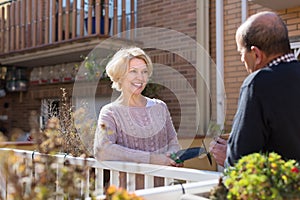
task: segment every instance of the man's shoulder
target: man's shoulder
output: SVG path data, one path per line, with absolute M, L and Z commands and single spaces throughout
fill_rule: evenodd
M 248 86 L 252 84 L 256 81 L 260 79 L 261 79 L 262 75 L 263 77 L 264 75 L 266 73 L 261 71 L 265 69 L 261 69 L 259 70 L 258 70 L 248 75 L 243 82 L 242 87 L 244 87 Z
M 265 67 L 250 74 L 246 77 L 241 87 L 245 87 L 254 86 L 255 88 L 260 87 L 264 88 L 267 87 L 273 86 L 279 84 L 281 84 L 283 80 L 289 80 L 291 74 L 299 74 L 300 72 L 300 62 L 296 61 L 292 61 L 294 62 L 282 63 L 281 63 L 275 66 L 269 67 Z

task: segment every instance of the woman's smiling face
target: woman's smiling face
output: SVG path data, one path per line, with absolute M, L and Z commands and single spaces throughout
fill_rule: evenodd
M 129 62 L 129 66 L 126 73 L 122 79 L 121 83 L 122 91 L 123 93 L 132 94 L 141 94 L 141 93 L 145 88 L 149 77 L 148 68 L 144 60 L 142 59 L 136 58 L 132 58 Z

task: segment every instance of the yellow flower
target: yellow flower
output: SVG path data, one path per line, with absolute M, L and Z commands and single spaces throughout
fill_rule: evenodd
M 111 195 L 117 191 L 117 190 L 116 186 L 113 185 L 111 186 L 107 189 L 107 194 L 110 195 Z
M 26 166 L 24 164 L 20 164 L 22 165 L 19 165 L 18 171 L 21 173 L 25 172 Z
M 287 176 L 283 175 L 282 176 L 281 178 L 285 181 L 283 182 L 287 182 Z
M 125 189 L 121 188 L 117 188 L 117 187 L 113 185 L 109 187 L 106 192 L 108 200 L 143 200 L 143 198 L 141 197 L 136 196 L 134 193 L 130 193 Z
M 254 164 L 252 163 L 247 163 L 246 167 L 247 169 L 251 169 L 254 168 Z
M 271 163 L 271 167 L 273 168 L 277 168 L 277 164 L 275 163 Z
M 277 171 L 275 169 L 271 169 L 271 173 L 274 174 L 276 174 Z
M 18 156 L 14 155 L 13 151 L 12 153 L 9 153 L 12 155 L 8 156 L 8 160 L 9 166 L 11 164 L 15 164 L 18 160 Z

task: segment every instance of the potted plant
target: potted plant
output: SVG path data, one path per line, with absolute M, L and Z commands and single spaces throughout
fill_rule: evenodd
M 233 167 L 229 167 L 225 169 L 223 180 L 211 192 L 211 199 L 220 199 L 220 196 L 226 196 L 226 199 L 239 199 L 243 200 L 260 199 L 272 200 L 276 199 L 280 200 L 291 199 L 300 199 L 300 164 L 294 160 L 289 160 L 285 161 L 279 154 L 272 152 L 268 154 L 255 153 L 242 157 Z

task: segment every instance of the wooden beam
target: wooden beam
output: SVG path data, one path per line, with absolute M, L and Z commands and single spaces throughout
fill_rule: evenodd
M 72 39 L 74 39 L 76 37 L 77 33 L 77 1 L 73 1 L 72 16 Z
M 44 9 L 44 1 L 38 1 L 39 3 L 37 8 L 38 10 L 37 24 L 38 28 L 38 45 L 40 45 L 44 43 L 43 38 L 43 24 L 45 24 L 43 19 L 45 11 L 44 13 L 44 11 L 45 7 Z M 48 0 L 47 2 L 49 2 Z
M 57 29 L 58 36 L 58 40 L 59 42 L 62 41 L 63 37 L 62 39 L 63 27 L 62 28 L 63 24 L 63 11 L 62 4 L 62 0 L 58 0 L 59 4 L 58 5 L 58 31 Z
M 66 0 L 65 16 L 65 21 L 64 19 L 65 25 L 64 23 L 65 31 L 65 40 L 68 40 L 70 35 L 70 0 Z
M 49 42 L 49 33 L 50 17 L 50 0 L 48 0 L 47 2 L 46 0 L 45 9 L 45 27 L 44 38 L 45 36 L 44 40 L 44 44 L 48 44 Z
M 4 7 L 1 7 L 0 12 L 0 35 L 1 39 L 0 43 L 1 41 L 0 46 L 0 52 L 4 52 L 5 50 L 5 41 L 4 43 L 5 39 L 5 18 L 4 16 L 5 12 Z
M 51 30 L 52 28 L 51 43 L 52 43 L 56 41 L 56 35 L 57 37 L 56 32 L 57 29 L 56 24 L 57 19 L 56 16 L 56 9 L 57 5 L 56 4 L 56 0 L 52 0 L 52 8 L 51 12 L 52 20 L 51 28 L 52 26 Z
M 37 0 L 33 0 L 34 5 L 32 9 L 32 13 L 31 11 L 32 15 L 32 46 L 36 46 L 37 44 L 37 11 L 38 13 L 37 4 Z
M 26 12 L 27 8 L 26 4 L 26 0 L 23 0 L 21 6 L 22 11 L 22 15 L 21 20 L 22 20 L 21 25 L 21 49 L 24 49 L 26 46 Z
M 114 4 L 113 13 L 114 11 L 113 16 L 113 35 L 117 34 L 118 28 L 118 15 L 117 11 L 118 13 L 117 7 L 118 9 L 118 0 L 114 0 Z
M 32 23 L 31 25 L 32 18 L 31 20 L 32 12 L 32 0 L 27 0 L 27 34 L 26 41 L 27 39 L 26 47 L 31 47 L 32 45 Z
M 83 0 L 81 0 L 80 13 L 80 36 L 84 36 L 84 23 L 85 11 L 84 13 L 85 7 L 85 1 Z
M 18 1 L 16 3 L 16 22 L 15 20 L 16 24 L 16 46 L 15 46 L 17 50 L 20 49 L 20 29 L 21 31 L 20 22 L 20 17 L 21 9 L 20 7 L 21 3 L 22 2 Z
M 9 20 L 10 22 L 10 48 L 11 50 L 15 50 L 15 17 L 14 12 L 15 6 L 15 2 L 12 2 L 10 8 L 10 14 L 9 12 L 10 16 L 9 14 L 10 18 Z

